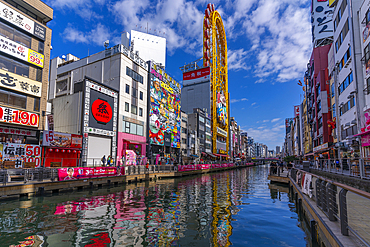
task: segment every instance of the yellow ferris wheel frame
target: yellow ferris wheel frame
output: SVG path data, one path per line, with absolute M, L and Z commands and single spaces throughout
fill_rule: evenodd
M 206 28 L 205 22 L 203 22 L 203 65 L 207 67 L 207 61 L 205 55 L 207 52 L 206 44 L 207 40 L 205 33 L 207 29 L 211 29 L 210 45 L 211 55 L 209 66 L 210 66 L 211 82 L 211 97 L 212 129 L 213 133 L 212 137 L 213 153 L 217 153 L 217 144 L 216 142 L 218 133 L 217 128 L 223 129 L 226 133 L 226 154 L 229 154 L 229 106 L 228 79 L 227 52 L 227 44 L 225 31 L 221 15 L 215 10 L 210 13 L 209 19 L 205 16 L 203 20 L 208 19 L 210 28 Z M 220 125 L 217 120 L 217 92 L 222 92 L 224 93 L 226 104 L 226 110 L 227 108 L 226 117 L 227 121 L 225 126 Z

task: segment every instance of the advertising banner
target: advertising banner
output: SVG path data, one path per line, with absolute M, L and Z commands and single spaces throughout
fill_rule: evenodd
M 363 32 L 363 42 L 365 42 L 369 36 L 370 32 L 370 22 L 365 28 Z
M 313 41 L 315 47 L 320 43 L 316 41 L 333 36 L 333 16 L 334 8 L 328 6 L 328 2 L 326 1 L 312 1 L 312 12 L 311 16 L 312 32 L 312 43 Z
M 208 67 L 204 68 L 183 73 L 183 84 L 184 86 L 197 83 L 208 81 L 210 80 L 210 69 L 211 68 Z
M 36 162 L 36 167 L 39 167 L 41 163 L 41 148 L 39 145 L 23 144 L 8 143 L 4 143 L 3 146 L 3 160 L 8 160 L 12 161 L 21 160 L 25 162 Z
M 197 166 L 197 170 L 201 170 L 210 169 L 211 167 L 211 165 L 209 164 L 198 164 Z
M 8 107 L 0 106 L 0 122 L 12 123 L 15 124 L 34 127 L 38 127 L 39 125 L 39 115 L 35 113 L 13 109 Z
M 6 38 L 2 36 L 1 35 L 0 42 L 0 51 L 24 61 L 28 62 L 37 66 L 43 68 L 44 64 L 44 55 L 43 55 L 24 46 L 18 43 Z
M 217 168 L 221 168 L 221 164 L 212 164 L 212 168 L 214 169 Z
M 298 104 L 298 106 L 294 106 L 294 115 L 295 117 L 299 117 L 299 113 L 300 107 Z
M 170 77 L 160 68 L 153 63 L 150 63 L 150 100 L 149 125 L 149 132 L 150 144 L 165 146 L 165 133 L 171 136 L 170 145 L 175 148 L 180 148 L 181 140 L 181 120 L 180 115 L 181 111 L 180 106 L 180 100 L 181 92 L 180 85 Z
M 0 134 L 4 133 L 5 134 L 23 135 L 26 136 L 36 136 L 36 131 L 25 130 L 14 128 L 8 128 L 0 127 Z
M 0 83 L 1 81 L 0 87 L 2 87 L 16 91 L 27 94 L 37 97 L 41 97 L 41 93 L 42 83 L 35 81 L 19 75 L 0 69 Z
M 286 134 L 290 133 L 292 124 L 293 124 L 293 118 L 288 118 L 285 120 L 286 128 Z
M 82 148 L 82 135 L 69 134 L 51 131 L 44 131 L 43 134 L 43 141 L 42 145 L 45 146 L 53 147 L 70 148 Z
M 45 40 L 45 38 L 46 28 L 39 24 L 17 11 L 0 2 L 0 15 L 1 19 L 5 20 L 18 27 L 43 40 Z
M 196 165 L 179 165 L 178 167 L 178 171 L 192 171 L 196 170 Z
M 99 177 L 114 176 L 124 175 L 124 168 L 122 167 L 118 169 L 117 167 L 70 167 L 68 168 L 62 168 L 58 169 L 58 175 L 59 181 L 73 180 L 78 179 L 83 179 Z

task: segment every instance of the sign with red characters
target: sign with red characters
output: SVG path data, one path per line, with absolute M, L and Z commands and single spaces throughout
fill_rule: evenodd
M 38 127 L 39 125 L 39 116 L 38 114 L 25 111 L 18 110 L 7 107 L 0 106 L 0 122 L 4 122 L 22 125 L 27 126 Z
M 95 118 L 97 122 L 104 124 L 107 124 L 112 118 L 112 109 L 108 102 L 99 98 L 92 103 L 92 105 L 91 109 L 93 117 Z
M 298 105 L 299 106 L 294 106 L 294 116 L 297 117 L 299 116 L 300 112 L 300 106 Z

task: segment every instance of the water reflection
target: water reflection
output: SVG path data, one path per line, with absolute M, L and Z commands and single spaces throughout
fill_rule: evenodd
M 182 179 L 161 180 L 156 183 L 150 183 L 109 188 L 92 191 L 84 191 L 47 197 L 38 197 L 23 201 L 12 201 L 0 202 L 0 242 L 7 246 L 16 245 L 22 242 L 33 239 L 50 246 L 227 246 L 231 245 L 242 246 L 271 245 L 280 246 L 306 246 L 305 233 L 296 225 L 300 226 L 297 215 L 288 196 L 288 188 L 267 184 L 267 167 L 255 167 L 210 174 Z M 288 236 L 281 236 L 283 231 L 279 227 L 283 225 Z M 285 217 L 273 218 L 279 214 Z

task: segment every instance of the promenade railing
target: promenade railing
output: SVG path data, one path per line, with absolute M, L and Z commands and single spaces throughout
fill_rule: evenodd
M 312 169 L 319 170 L 327 172 L 339 174 L 360 178 L 365 179 L 370 179 L 370 158 L 343 158 L 341 159 L 320 159 L 312 161 L 306 161 L 309 162 L 309 168 Z M 300 168 L 304 167 L 300 161 L 295 161 L 295 167 Z M 361 170 L 361 165 L 359 165 L 364 163 L 362 173 Z
M 370 246 L 370 193 L 339 183 L 333 181 L 320 176 L 315 175 L 299 169 L 293 168 L 290 172 L 290 176 L 296 184 L 321 210 L 330 221 L 338 221 L 340 225 L 341 234 L 347 236 L 351 233 L 359 239 L 359 246 Z

